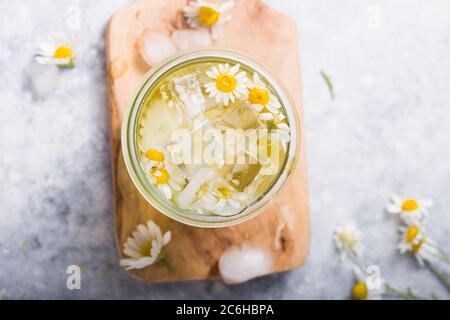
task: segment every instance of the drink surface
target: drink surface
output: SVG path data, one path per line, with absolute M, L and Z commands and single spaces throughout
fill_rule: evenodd
M 149 90 L 139 113 L 136 139 L 140 165 L 150 185 L 158 190 L 162 197 L 177 207 L 196 214 L 230 216 L 241 212 L 270 189 L 282 169 L 290 143 L 290 127 L 285 115 L 285 110 L 278 96 L 266 79 L 250 68 L 232 61 L 203 59 L 198 61 L 182 64 L 165 73 Z

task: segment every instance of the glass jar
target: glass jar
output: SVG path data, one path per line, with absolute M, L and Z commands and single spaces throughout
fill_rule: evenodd
M 228 49 L 216 47 L 204 47 L 191 50 L 184 51 L 172 56 L 151 69 L 145 76 L 129 103 L 128 109 L 124 115 L 122 126 L 122 151 L 127 169 L 134 184 L 144 198 L 154 207 L 162 213 L 175 220 L 188 225 L 199 227 L 211 228 L 226 227 L 238 224 L 248 220 L 264 211 L 267 207 L 284 188 L 292 174 L 298 160 L 301 144 L 301 127 L 295 105 L 283 86 L 265 68 L 246 56 Z M 240 65 L 244 68 L 258 73 L 272 92 L 276 95 L 285 113 L 286 121 L 289 125 L 291 137 L 281 166 L 272 183 L 267 188 L 264 193 L 260 195 L 238 213 L 231 216 L 209 215 L 181 209 L 167 199 L 148 181 L 139 161 L 139 150 L 137 142 L 139 115 L 150 92 L 158 85 L 158 81 L 167 74 L 183 65 L 200 62 L 208 60 Z

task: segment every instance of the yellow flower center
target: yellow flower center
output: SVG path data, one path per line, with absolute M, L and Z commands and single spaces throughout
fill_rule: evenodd
M 345 249 L 351 249 L 355 248 L 358 242 L 358 238 L 353 234 L 348 232 L 345 232 L 339 235 L 339 239 Z
M 402 210 L 408 212 L 417 210 L 419 207 L 419 205 L 417 201 L 413 199 L 408 199 L 404 201 L 402 205 Z
M 148 242 L 144 243 L 141 247 L 141 252 L 140 252 L 142 256 L 147 257 L 151 255 L 152 242 L 151 244 L 151 242 Z
M 53 55 L 54 58 L 61 59 L 72 58 L 73 53 L 71 48 L 66 46 L 59 46 L 55 51 Z
M 415 226 L 412 226 L 407 229 L 405 237 L 407 242 L 410 243 L 414 240 L 419 233 L 420 231 L 419 227 Z
M 163 168 L 159 169 L 158 168 L 154 168 L 151 172 L 152 175 L 155 179 L 157 184 L 164 184 L 168 182 L 169 178 L 169 174 L 167 170 Z
M 421 247 L 425 240 L 426 239 L 421 239 L 418 243 L 412 246 L 412 251 L 415 255 L 416 254 L 420 251 Z
M 363 282 L 360 281 L 355 284 L 352 289 L 352 294 L 354 298 L 359 300 L 363 300 L 367 299 L 368 294 L 368 290 L 367 285 Z
M 206 183 L 204 183 L 200 188 L 197 193 L 197 197 L 200 197 L 207 192 L 208 192 L 209 188 L 208 184 Z
M 220 197 L 224 199 L 229 199 L 231 197 L 230 190 L 228 188 L 224 187 L 219 187 L 218 190 L 221 194 L 221 196 Z
M 220 74 L 216 80 L 216 87 L 221 91 L 227 93 L 231 92 L 236 88 L 237 82 L 234 76 L 233 75 L 225 74 Z
M 218 21 L 220 17 L 220 13 L 214 9 L 210 7 L 206 6 L 203 6 L 199 8 L 198 20 L 201 25 L 207 27 L 209 27 L 213 25 Z
M 160 162 L 164 161 L 165 156 L 163 155 L 165 154 L 155 149 L 149 149 L 146 153 L 146 157 L 150 160 L 151 160 L 155 161 Z
M 265 105 L 269 102 L 269 92 L 266 90 L 262 88 L 258 88 L 254 87 L 256 88 L 252 88 L 249 93 L 249 99 L 250 103 L 254 104 Z

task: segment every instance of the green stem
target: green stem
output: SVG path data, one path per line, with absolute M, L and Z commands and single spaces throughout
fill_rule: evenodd
M 413 293 L 411 289 L 409 288 L 408 287 L 406 291 L 402 291 L 393 287 L 387 283 L 385 283 L 385 292 L 386 294 L 395 296 L 403 298 L 407 300 L 426 300 L 426 298 L 419 296 Z
M 439 247 L 438 250 L 439 251 L 441 260 L 450 265 L 450 259 Z
M 165 257 L 163 256 L 158 262 L 162 267 L 166 268 L 166 269 L 170 274 L 172 271 L 172 269 L 169 263 Z
M 450 283 L 448 279 L 432 265 L 430 261 L 426 260 L 424 260 L 424 263 L 425 265 L 436 277 L 447 289 L 450 293 Z
M 433 247 L 437 251 L 438 255 L 434 255 L 442 261 L 450 265 L 450 257 L 448 257 L 444 251 L 436 244 L 432 243 L 429 243 L 429 245 Z
M 363 274 L 367 274 L 366 270 L 363 267 L 357 260 L 356 257 L 352 254 L 351 253 L 347 253 L 347 256 L 351 263 L 352 261 L 353 265 L 357 267 Z

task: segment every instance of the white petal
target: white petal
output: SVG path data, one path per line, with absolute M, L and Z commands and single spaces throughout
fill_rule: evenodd
M 232 200 L 228 200 L 229 205 L 236 209 L 239 209 L 241 206 L 239 202 L 237 201 Z
M 431 199 L 425 198 L 427 199 L 423 199 L 419 200 L 419 204 L 425 208 L 433 207 L 434 203 Z
M 137 243 L 134 238 L 130 237 L 126 240 L 125 246 L 135 250 L 137 251 L 140 250 L 140 246 Z
M 229 71 L 229 72 L 231 75 L 235 75 L 239 70 L 240 66 L 241 65 L 237 64 L 232 67 L 231 68 Z
M 273 115 L 270 113 L 260 113 L 259 115 L 259 119 L 265 121 L 271 120 L 274 119 Z
M 277 126 L 278 129 L 290 132 L 290 127 L 285 123 L 278 123 Z
M 359 281 L 360 281 L 365 283 L 367 278 L 367 275 L 363 273 L 360 269 L 361 268 L 359 268 L 355 266 L 354 268 L 353 266 L 353 271 L 355 275 L 355 276 L 358 280 Z
M 159 226 L 155 224 L 155 227 L 156 225 L 154 236 L 155 234 L 155 240 L 156 238 L 159 242 L 160 241 L 162 237 L 162 233 L 160 228 Z
M 169 231 L 165 233 L 162 239 L 162 242 L 163 246 L 167 245 L 171 240 L 171 232 Z
M 142 256 L 141 253 L 135 250 L 129 248 L 125 248 L 123 252 L 128 256 L 132 258 L 140 258 Z
M 211 78 L 215 78 L 215 74 L 211 71 L 206 71 L 206 75 Z
M 48 57 L 53 57 L 54 54 L 56 50 L 57 46 L 53 43 L 46 41 L 47 42 L 42 42 L 39 46 L 38 52 L 43 55 L 47 56 Z
M 226 94 L 223 94 L 223 104 L 226 106 L 228 106 L 230 98 L 230 95 Z
M 137 269 L 141 269 L 151 265 L 155 262 L 155 259 L 151 257 L 141 257 L 143 258 L 135 259 L 122 259 L 120 262 L 121 266 L 125 266 L 127 270 Z
M 267 106 L 266 104 L 266 108 L 272 113 L 276 113 L 275 114 L 279 112 L 279 110 L 275 107 L 272 105 L 268 104 Z
M 214 74 L 216 79 L 220 74 L 220 73 L 217 67 L 213 67 L 212 71 Z
M 393 214 L 397 214 L 401 212 L 401 208 L 396 205 L 392 204 L 388 204 L 390 205 L 387 205 L 386 210 L 388 213 Z
M 161 232 L 159 227 L 151 220 L 150 219 L 147 223 L 148 230 L 151 237 L 153 238 L 157 238 L 158 234 L 159 233 Z
M 390 199 L 393 203 L 394 204 L 398 205 L 396 206 L 401 206 L 401 205 L 403 201 L 398 195 L 394 194 L 393 194 Z
M 147 240 L 146 238 L 142 236 L 140 232 L 136 230 L 132 234 L 134 238 L 140 245 L 148 241 Z
M 150 256 L 155 259 L 159 259 L 158 258 L 161 252 L 161 244 L 157 240 L 153 240 L 152 242 L 152 246 Z
M 146 240 L 146 241 L 151 240 L 151 236 L 148 230 L 145 225 L 139 224 L 141 225 L 138 225 L 137 229 Z
M 219 12 L 223 14 L 224 12 L 228 10 L 234 6 L 234 1 L 227 1 L 220 5 L 219 10 Z
M 165 197 L 169 200 L 172 198 L 172 193 L 171 189 L 168 184 L 161 184 L 163 185 L 159 185 L 158 187 L 163 193 Z
M 246 82 L 247 80 L 246 78 L 247 74 L 243 71 L 241 72 L 240 72 L 234 77 L 238 80 L 241 80 L 246 79 L 246 81 L 242 81 L 242 82 Z

